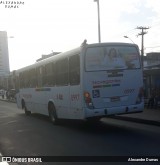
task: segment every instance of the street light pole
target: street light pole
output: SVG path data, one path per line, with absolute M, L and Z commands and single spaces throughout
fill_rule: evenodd
M 135 44 L 132 39 L 127 36 L 124 36 L 124 38 L 129 38 L 127 39 L 131 40 L 131 42 Z
M 99 0 L 94 0 L 94 2 L 97 2 L 97 6 L 98 16 L 98 38 L 100 44 L 101 42 L 101 36 L 100 23 L 100 13 L 99 4 Z

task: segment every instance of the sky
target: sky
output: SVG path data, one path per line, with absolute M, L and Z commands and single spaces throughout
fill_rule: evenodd
M 94 43 L 98 43 L 98 27 L 97 4 L 94 0 L 14 0 L 5 0 L 0 2 L 0 31 L 7 31 L 8 37 L 8 43 L 10 67 L 11 71 L 30 65 L 36 62 L 37 59 L 41 58 L 41 54 L 49 54 L 52 52 L 63 52 L 78 47 L 86 38 L 88 44 Z M 141 36 L 136 36 L 142 31 L 136 28 L 139 26 L 148 27 L 150 28 L 145 31 L 149 33 L 144 35 L 144 53 L 160 51 L 160 0 L 99 0 L 100 8 L 101 41 L 102 42 L 133 42 L 137 44 L 141 50 Z M 9 2 L 18 2 L 22 4 L 15 4 L 14 8 L 10 8 L 10 4 L 5 4 Z M 128 36 L 130 38 L 124 38 L 124 36 Z

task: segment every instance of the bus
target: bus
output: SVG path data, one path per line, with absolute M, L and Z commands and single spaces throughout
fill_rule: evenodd
M 73 50 L 58 54 L 16 71 L 15 76 L 16 87 L 18 88 L 17 99 L 16 97 L 18 108 L 24 109 L 25 114 L 29 115 L 32 113 L 38 113 L 48 115 L 53 123 L 57 123 L 61 119 L 77 119 L 97 121 L 104 117 L 111 115 L 117 115 L 121 114 L 142 112 L 144 108 L 143 91 L 143 81 L 141 60 L 138 46 L 136 44 L 126 43 L 113 43 L 101 43 L 89 44 L 85 43 Z

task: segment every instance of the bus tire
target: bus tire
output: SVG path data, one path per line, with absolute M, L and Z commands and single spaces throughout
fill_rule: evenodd
M 25 113 L 25 115 L 29 116 L 30 114 L 31 116 L 31 111 L 28 111 L 25 103 L 23 99 L 22 101 L 22 109 L 24 109 Z
M 31 111 L 28 111 L 26 106 L 24 107 L 25 113 L 26 117 L 27 116 L 31 115 Z
M 49 110 L 49 117 L 51 122 L 56 125 L 57 123 L 58 125 L 58 121 L 59 121 L 57 116 L 55 107 L 53 103 L 49 103 L 48 112 Z

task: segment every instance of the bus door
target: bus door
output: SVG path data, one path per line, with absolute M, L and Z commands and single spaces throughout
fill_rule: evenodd
M 56 77 L 56 87 L 53 87 L 53 91 L 54 95 L 55 104 L 59 119 L 60 118 L 68 118 L 68 112 L 70 103 L 69 98 L 69 87 L 70 89 L 69 80 L 69 73 L 68 68 L 69 70 L 69 64 L 67 56 L 66 58 L 60 59 L 55 63 Z
M 69 73 L 70 89 L 70 108 L 69 113 L 71 118 L 81 119 L 83 115 L 82 113 L 81 102 L 81 93 L 80 76 L 80 57 L 77 53 L 77 55 L 74 55 L 69 58 Z

